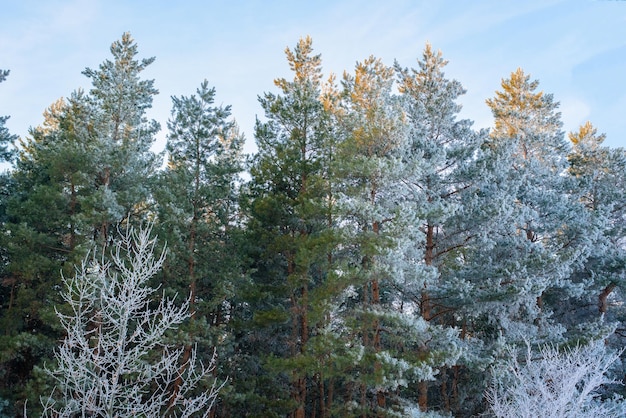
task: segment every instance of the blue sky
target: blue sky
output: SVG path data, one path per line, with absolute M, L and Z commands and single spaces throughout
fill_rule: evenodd
M 450 61 L 445 74 L 461 82 L 468 92 L 460 101 L 463 106 L 461 117 L 474 120 L 476 129 L 492 125 L 491 114 L 485 103 L 500 87 L 501 80 L 519 67 L 540 81 L 540 89 L 553 94 L 560 107 L 565 131 L 575 130 L 588 119 L 607 136 L 605 144 L 616 147 L 626 145 L 626 1 L 596 0 L 488 0 L 286 1 L 231 1 L 13 0 L 4 0 L 0 6 L 0 68 L 12 70 L 9 78 L 0 85 L 0 115 L 11 115 L 7 125 L 12 133 L 25 136 L 29 127 L 41 124 L 43 111 L 60 97 L 67 97 L 77 88 L 89 89 L 89 80 L 80 73 L 86 67 L 95 68 L 110 56 L 109 45 L 129 30 L 138 44 L 140 58 L 156 56 L 156 60 L 144 73 L 146 78 L 153 78 L 160 93 L 148 115 L 161 123 L 163 130 L 159 135 L 158 146 L 164 145 L 166 123 L 171 107 L 171 96 L 191 95 L 204 79 L 217 88 L 217 103 L 232 105 L 233 114 L 247 138 L 247 151 L 253 150 L 252 128 L 256 116 L 263 116 L 256 96 L 274 90 L 273 78 L 290 76 L 284 53 L 285 47 L 293 47 L 301 36 L 311 35 L 316 52 L 321 53 L 325 72 L 352 71 L 355 63 L 373 54 L 391 66 L 396 59 L 404 67 L 414 67 L 428 41 Z

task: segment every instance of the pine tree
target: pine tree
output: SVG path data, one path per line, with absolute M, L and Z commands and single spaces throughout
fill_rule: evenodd
M 5 365 L 22 398 L 32 395 L 34 391 L 23 392 L 26 384 L 37 384 L 33 372 L 37 372 L 36 364 L 45 361 L 61 331 L 52 309 L 59 297 L 57 290 L 60 280 L 60 272 L 76 263 L 96 241 L 104 245 L 120 224 L 137 221 L 145 216 L 148 196 L 148 178 L 156 168 L 157 158 L 150 150 L 158 124 L 145 121 L 145 112 L 156 92 L 151 81 L 140 81 L 138 73 L 153 60 L 135 61 L 136 46 L 128 34 L 124 34 L 121 41 L 113 44 L 114 61 L 105 61 L 98 71 L 86 70 L 85 74 L 93 79 L 94 88 L 89 95 L 79 90 L 66 99 L 53 104 L 45 113 L 44 125 L 30 130 L 30 136 L 22 140 L 15 169 L 12 173 L 13 190 L 7 201 L 7 229 L 11 233 L 6 238 L 7 262 L 4 279 L 10 286 L 9 305 L 2 311 L 0 320 L 5 325 L 6 340 L 2 350 L 7 353 Z
M 337 210 L 341 226 L 341 250 L 337 255 L 337 263 L 340 270 L 344 288 L 333 316 L 338 318 L 333 326 L 333 332 L 340 336 L 340 340 L 349 341 L 349 348 L 343 348 L 343 362 L 351 366 L 343 370 L 344 375 L 353 376 L 344 380 L 344 405 L 340 412 L 343 416 L 382 415 L 397 407 L 398 401 L 393 395 L 401 381 L 415 369 L 402 358 L 396 342 L 400 333 L 408 346 L 411 338 L 399 330 L 402 319 L 398 317 L 394 304 L 398 301 L 393 275 L 394 258 L 400 235 L 407 223 L 406 214 L 400 211 L 398 190 L 400 165 L 397 154 L 404 142 L 404 126 L 402 112 L 392 92 L 395 72 L 374 56 L 356 64 L 354 76 L 344 72 L 342 109 L 339 119 L 345 138 L 340 142 L 337 152 L 337 172 L 341 183 L 337 191 Z
M 430 359 L 430 367 L 456 364 L 467 330 L 466 316 L 475 302 L 469 299 L 468 283 L 462 272 L 473 260 L 468 256 L 472 249 L 479 246 L 479 238 L 489 225 L 478 190 L 489 175 L 482 162 L 480 148 L 486 140 L 486 133 L 473 131 L 469 120 L 456 120 L 461 108 L 457 101 L 465 91 L 459 82 L 445 78 L 444 68 L 447 64 L 440 51 L 435 52 L 428 43 L 416 69 L 403 69 L 396 63 L 402 100 L 410 128 L 402 156 L 404 167 L 402 182 L 406 190 L 405 207 L 416 216 L 410 233 L 412 238 L 406 247 L 404 256 L 405 292 L 412 296 L 407 302 L 429 325 L 428 331 L 431 337 L 419 349 L 419 355 Z M 433 372 L 423 377 L 417 388 L 419 408 L 423 411 L 435 407 L 449 411 L 452 407 L 459 408 L 459 366 L 449 369 L 444 367 L 439 374 L 438 381 L 440 389 L 436 400 L 429 399 L 429 380 L 434 380 Z M 461 327 L 461 335 L 457 335 L 456 328 Z
M 491 295 L 484 296 L 493 303 L 484 305 L 486 314 L 492 317 L 489 327 L 511 341 L 529 338 L 534 341 L 558 341 L 567 337 L 565 326 L 553 317 L 554 310 L 566 296 L 579 294 L 583 288 L 571 280 L 572 271 L 581 265 L 588 256 L 593 241 L 599 232 L 599 226 L 581 204 L 580 191 L 566 174 L 568 147 L 561 129 L 560 115 L 557 111 L 558 105 L 551 95 L 537 90 L 539 81 L 531 81 L 529 76 L 519 69 L 502 82 L 502 88 L 493 99 L 486 100 L 495 117 L 495 128 L 491 135 L 489 147 L 498 169 L 493 178 L 493 184 L 498 187 L 501 205 L 498 223 L 500 227 L 494 230 L 494 250 L 483 258 L 483 268 L 476 277 L 485 277 L 490 284 Z
M 97 136 L 97 191 L 90 203 L 97 215 L 90 219 L 96 236 L 101 243 L 106 243 L 121 221 L 128 219 L 141 219 L 146 209 L 145 203 L 149 195 L 148 187 L 150 178 L 160 165 L 160 159 L 150 150 L 160 126 L 157 122 L 146 118 L 146 112 L 152 105 L 153 96 L 159 93 L 154 86 L 154 80 L 142 80 L 139 75 L 154 61 L 155 57 L 138 60 L 134 57 L 138 54 L 138 47 L 129 33 L 124 33 L 119 41 L 114 42 L 110 49 L 114 60 L 105 60 L 96 70 L 88 68 L 82 73 L 92 80 L 93 87 L 89 93 L 90 102 L 96 111 L 92 123 Z
M 9 130 L 5 126 L 8 116 L 0 116 L 0 162 L 11 162 L 15 154 L 15 150 L 11 147 L 18 136 L 10 134 Z M 4 70 L 0 69 L 0 83 L 5 81 L 10 72 L 9 70 Z
M 322 300 L 315 304 L 317 289 L 322 289 L 328 273 L 329 240 L 328 235 L 328 173 L 328 116 L 322 100 L 321 56 L 313 54 L 311 37 L 300 39 L 294 50 L 286 49 L 287 60 L 293 73 L 293 81 L 281 78 L 274 81 L 281 94 L 265 93 L 259 100 L 267 118 L 266 122 L 257 122 L 255 135 L 259 152 L 252 161 L 250 190 L 246 205 L 249 209 L 248 234 L 250 256 L 253 261 L 252 285 L 247 295 L 253 330 L 242 344 L 248 350 L 255 346 L 254 355 L 259 367 L 273 372 L 273 381 L 256 380 L 257 389 L 251 388 L 262 404 L 273 405 L 276 412 L 304 418 L 310 408 L 318 408 L 324 395 L 320 393 L 314 395 L 309 390 L 315 374 L 315 362 L 309 354 L 310 341 L 327 315 L 317 310 L 325 306 Z
M 3 338 L 4 365 L 7 381 L 12 383 L 14 393 L 21 401 L 29 397 L 24 387 L 36 371 L 35 365 L 49 357 L 60 332 L 53 310 L 53 304 L 60 302 L 57 290 L 60 283 L 59 272 L 83 256 L 91 235 L 85 235 L 81 225 L 81 199 L 88 195 L 91 188 L 87 175 L 91 152 L 83 141 L 85 104 L 84 97 L 77 94 L 67 102 L 61 100 L 46 111 L 44 125 L 31 130 L 31 137 L 21 141 L 21 148 L 15 169 L 11 173 L 13 187 L 7 203 L 6 235 L 2 238 L 7 255 L 7 264 L 3 279 L 10 291 L 8 301 L 0 314 L 0 318 L 5 334 Z
M 10 324 L 5 320 L 4 309 L 13 309 L 15 302 L 17 280 L 10 274 L 9 267 L 10 260 L 7 246 L 11 239 L 11 233 L 7 226 L 7 207 L 8 201 L 13 192 L 14 184 L 10 171 L 6 170 L 6 166 L 14 161 L 15 151 L 13 147 L 18 139 L 16 135 L 11 134 L 5 124 L 9 116 L 0 116 L 0 163 L 5 167 L 0 175 L 0 315 L 0 329 L 10 329 Z M 16 353 L 18 344 L 14 341 L 9 341 L 5 333 L 0 338 L 0 355 L 2 359 L 0 363 L 0 399 L 0 412 L 5 413 L 12 410 L 15 399 L 15 391 L 11 382 L 17 382 L 21 387 L 23 376 L 20 372 L 20 363 L 19 358 L 22 353 Z M 4 82 L 9 74 L 9 70 L 0 70 L 0 83 Z
M 623 326 L 626 314 L 622 305 L 624 287 L 623 278 L 626 271 L 626 254 L 623 244 L 626 233 L 623 221 L 625 214 L 624 202 L 626 198 L 625 180 L 626 166 L 626 152 L 621 148 L 614 149 L 603 145 L 605 134 L 598 134 L 597 129 L 589 121 L 577 131 L 568 133 L 572 148 L 568 156 L 570 174 L 592 225 L 599 225 L 600 232 L 592 242 L 593 250 L 583 264 L 579 265 L 572 274 L 572 280 L 585 289 L 578 294 L 567 298 L 563 298 L 555 315 L 573 331 L 571 333 L 582 339 L 605 338 L 608 346 L 618 349 L 624 345 Z
M 237 235 L 239 211 L 237 203 L 238 176 L 243 167 L 241 150 L 243 140 L 234 121 L 229 120 L 231 107 L 214 107 L 215 88 L 209 88 L 206 79 L 192 96 L 173 97 L 172 117 L 168 123 L 169 132 L 166 148 L 169 155 L 167 168 L 160 176 L 155 192 L 158 217 L 157 229 L 160 237 L 167 240 L 170 250 L 170 261 L 166 265 L 162 275 L 157 276 L 158 281 L 164 284 L 164 290 L 173 294 L 188 294 L 192 321 L 187 327 L 188 336 L 177 335 L 188 341 L 184 353 L 186 359 L 191 353 L 192 341 L 204 349 L 216 346 L 219 339 L 221 351 L 226 350 L 227 330 L 228 322 L 232 315 L 234 291 L 241 278 L 242 261 L 238 254 Z M 232 353 L 224 353 L 223 358 L 232 357 Z

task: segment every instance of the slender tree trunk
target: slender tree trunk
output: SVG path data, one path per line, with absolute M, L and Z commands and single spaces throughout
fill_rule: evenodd
M 308 327 L 308 284 L 305 282 L 302 289 L 302 294 L 300 306 L 300 332 L 301 336 L 300 355 L 304 355 L 308 341 L 309 336 Z M 305 407 L 307 400 L 307 382 L 306 375 L 301 375 L 298 380 L 298 387 L 300 404 L 296 418 L 305 418 Z
M 376 353 L 380 352 L 381 348 L 381 330 L 380 321 L 377 317 L 373 323 L 372 329 L 373 333 L 373 348 Z M 370 283 L 371 293 L 371 304 L 377 307 L 381 304 L 380 295 L 380 281 L 375 277 Z M 378 407 L 382 409 L 386 404 L 386 399 L 384 391 L 378 390 L 376 393 L 376 402 Z M 372 230 L 377 239 L 380 233 L 380 222 L 375 220 L 372 224 Z M 377 192 L 376 187 L 373 187 L 370 192 L 371 205 L 375 205 Z M 381 367 L 380 361 L 376 361 L 374 365 L 374 370 L 375 374 L 380 373 Z
M 334 380 L 331 378 L 328 383 L 328 388 L 327 395 L 326 406 L 325 410 L 328 411 L 326 416 L 330 416 L 330 411 L 331 413 L 334 399 Z
M 361 388 L 360 395 L 361 396 L 360 403 L 362 411 L 362 418 L 367 418 L 366 405 L 367 405 L 366 398 L 366 389 L 367 389 L 365 384 L 361 384 Z
M 459 398 L 458 389 L 460 370 L 460 365 L 454 365 L 453 368 L 452 394 L 453 407 L 457 410 L 459 407 Z M 461 332 L 460 336 L 462 341 L 466 340 L 467 332 L 467 323 L 464 319 L 461 329 Z
M 75 232 L 76 228 L 74 222 L 75 217 L 76 213 L 77 202 L 76 189 L 75 185 L 73 181 L 71 181 L 70 188 L 71 195 L 70 198 L 70 234 L 68 246 L 71 251 L 75 249 L 76 243 L 76 234 Z
M 325 389 L 323 373 L 321 372 L 317 374 L 318 380 L 319 403 L 320 417 L 323 418 L 327 418 L 326 409 L 325 393 Z
M 426 231 L 426 245 L 424 257 L 424 262 L 426 266 L 432 266 L 434 259 L 434 226 L 428 223 Z M 421 298 L 421 315 L 426 321 L 430 321 L 432 317 L 432 311 L 430 297 L 425 283 L 422 293 Z
M 189 289 L 189 301 L 190 323 L 193 323 L 196 315 L 195 310 L 196 289 L 195 268 L 196 262 L 194 254 L 195 250 L 196 233 L 197 215 L 196 206 L 194 202 L 194 216 L 193 216 L 190 228 L 190 235 L 188 248 L 189 252 L 188 261 Z M 171 407 L 174 403 L 179 392 L 183 381 L 182 377 L 191 356 L 192 348 L 192 344 L 186 344 L 183 352 L 179 374 L 173 384 L 169 407 Z
M 99 233 L 99 237 L 103 251 L 107 247 L 108 235 L 108 224 L 107 220 L 103 220 L 99 226 L 94 226 L 94 239 L 97 239 Z M 110 186 L 111 168 L 107 166 L 104 170 L 104 173 L 102 173 L 102 183 L 101 187 L 108 189 Z
M 305 343 L 304 338 L 308 338 L 308 332 L 303 331 L 303 325 L 308 323 L 305 317 L 305 309 L 302 305 L 305 294 L 305 289 L 304 285 L 301 289 L 292 289 L 290 298 L 291 304 L 291 330 L 290 353 L 292 358 L 302 354 L 305 347 Z M 306 388 L 306 380 L 299 370 L 293 370 L 291 380 L 291 397 L 296 404 L 296 409 L 289 415 L 294 418 L 305 418 Z M 291 252 L 287 256 L 288 264 L 287 271 L 288 277 L 292 277 L 296 273 L 295 257 Z
M 11 280 L 12 281 L 11 286 L 10 297 L 9 304 L 7 310 L 10 313 L 12 310 L 14 301 L 15 293 L 15 289 L 17 281 L 16 277 L 12 277 Z M 7 336 L 9 332 L 8 326 L 5 333 Z
M 598 304 L 599 312 L 600 314 L 604 314 L 607 312 L 608 308 L 608 297 L 616 287 L 616 283 L 611 283 L 605 287 L 598 297 Z
M 426 228 L 426 245 L 424 257 L 424 261 L 427 266 L 432 266 L 434 259 L 434 226 L 429 223 Z M 426 321 L 430 321 L 432 317 L 431 304 L 430 297 L 425 284 L 421 296 L 421 304 L 420 311 L 422 318 Z M 425 380 L 418 382 L 418 403 L 420 410 L 424 412 L 427 411 L 428 405 L 428 384 Z M 426 347 L 422 350 L 426 351 Z
M 442 381 L 441 386 L 441 394 L 443 402 L 444 411 L 446 412 L 450 412 L 450 399 L 448 391 L 447 378 L 447 373 L 448 369 L 445 366 L 441 368 L 441 377 Z

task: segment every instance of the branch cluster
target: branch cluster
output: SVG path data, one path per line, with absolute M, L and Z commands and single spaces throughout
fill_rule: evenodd
M 42 400 L 45 409 L 44 416 L 64 417 L 81 416 L 113 417 L 162 416 L 188 417 L 200 412 L 207 416 L 222 386 L 211 376 L 216 366 L 215 353 L 208 365 L 197 365 L 195 348 L 185 366 L 178 363 L 183 350 L 166 343 L 166 333 L 175 328 L 189 317 L 189 300 L 178 306 L 173 301 L 161 298 L 154 308 L 151 304 L 151 296 L 155 291 L 146 283 L 161 268 L 167 252 L 162 251 L 160 257 L 155 257 L 155 240 L 150 238 L 150 227 L 138 231 L 130 230 L 120 240 L 112 253 L 110 262 L 93 257 L 90 262 L 84 261 L 73 278 L 63 278 L 66 290 L 63 296 L 70 309 L 69 315 L 56 311 L 67 335 L 56 355 L 57 367 L 49 372 L 58 383 L 57 389 L 49 398 Z M 182 379 L 182 385 L 173 393 L 172 384 L 178 379 Z M 200 386 L 209 388 L 197 393 Z

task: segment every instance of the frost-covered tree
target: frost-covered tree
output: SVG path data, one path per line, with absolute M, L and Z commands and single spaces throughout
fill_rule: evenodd
M 94 208 L 88 219 L 94 229 L 94 234 L 101 243 L 106 243 L 117 224 L 126 218 L 141 219 L 145 211 L 145 202 L 149 195 L 149 180 L 159 167 L 161 159 L 150 150 L 160 127 L 156 121 L 147 119 L 146 112 L 152 105 L 153 97 L 159 92 L 154 86 L 154 80 L 143 80 L 140 74 L 154 61 L 154 57 L 137 60 L 138 49 L 137 45 L 129 32 L 122 34 L 121 39 L 113 43 L 110 49 L 113 59 L 107 59 L 96 69 L 86 68 L 82 73 L 92 80 L 92 88 L 89 93 L 89 100 L 94 109 L 92 128 L 96 135 L 95 144 L 98 148 L 94 157 L 97 171 L 94 183 L 96 189 L 90 201 L 85 203 Z
M 459 405 L 458 368 L 443 368 L 438 378 L 440 400 L 429 402 L 429 381 L 436 380 L 437 367 L 456 365 L 467 330 L 467 317 L 472 314 L 474 303 L 471 276 L 463 276 L 463 271 L 474 261 L 468 255 L 479 246 L 480 239 L 491 222 L 482 205 L 483 197 L 478 191 L 489 175 L 481 161 L 480 148 L 486 140 L 486 132 L 475 132 L 469 119 L 457 119 L 461 107 L 456 101 L 466 92 L 458 81 L 446 78 L 444 70 L 447 63 L 440 51 L 436 51 L 427 43 L 417 69 L 405 69 L 396 64 L 402 103 L 409 125 L 407 140 L 402 149 L 403 172 L 401 182 L 404 189 L 403 210 L 413 213 L 414 219 L 410 229 L 405 230 L 406 239 L 402 261 L 397 268 L 404 275 L 405 309 L 417 313 L 429 324 L 429 339 L 418 350 L 419 355 L 429 359 L 433 370 L 430 376 L 421 380 L 417 388 L 419 405 L 423 412 L 434 405 L 446 410 Z
M 208 416 L 222 385 L 211 375 L 216 365 L 215 357 L 206 365 L 196 363 L 196 349 L 184 361 L 187 367 L 181 369 L 180 360 L 183 350 L 166 343 L 167 333 L 175 329 L 189 316 L 188 301 L 179 306 L 171 299 L 161 298 L 154 303 L 155 289 L 148 287 L 148 281 L 162 267 L 166 254 L 164 250 L 157 256 L 156 240 L 150 238 L 151 228 L 131 229 L 124 233 L 115 245 L 109 262 L 95 257 L 86 259 L 71 278 L 65 278 L 63 297 L 67 305 L 57 312 L 66 336 L 55 355 L 56 364 L 47 370 L 58 384 L 52 396 L 42 398 L 45 416 L 63 417 L 86 416 L 110 417 L 167 416 L 188 417 L 197 415 Z M 171 387 L 179 377 L 182 381 L 174 392 Z M 199 395 L 190 396 L 191 392 L 198 388 L 203 389 Z
M 600 226 L 600 231 L 593 240 L 593 250 L 585 261 L 574 270 L 571 280 L 585 289 L 578 294 L 567 297 L 560 295 L 560 302 L 555 310 L 555 317 L 565 324 L 580 338 L 592 338 L 597 335 L 605 338 L 608 346 L 618 349 L 624 346 L 624 324 L 626 320 L 626 312 L 623 302 L 625 288 L 624 277 L 626 270 L 626 228 L 624 220 L 626 216 L 626 151 L 622 148 L 611 148 L 604 145 L 605 135 L 599 133 L 591 123 L 587 122 L 576 131 L 569 134 L 572 149 L 568 156 L 569 164 L 569 171 L 587 216 L 595 224 Z
M 626 415 L 626 404 L 622 399 L 611 397 L 610 388 L 622 383 L 610 377 L 611 369 L 619 358 L 619 352 L 608 352 L 603 341 L 594 341 L 586 345 L 578 345 L 560 350 L 554 345 L 541 346 L 536 352 L 531 349 L 531 344 L 527 343 L 527 350 L 520 359 L 515 349 L 505 351 L 507 358 L 493 368 L 491 385 L 486 393 L 491 413 L 498 418 L 576 418 L 599 417 L 614 418 Z
M 355 64 L 354 74 L 344 73 L 341 111 L 339 118 L 344 137 L 338 146 L 336 168 L 341 184 L 337 189 L 337 209 L 341 226 L 341 242 L 337 260 L 345 290 L 336 300 L 337 305 L 329 329 L 341 339 L 351 343 L 339 349 L 343 356 L 343 373 L 352 376 L 353 386 L 343 387 L 345 404 L 338 412 L 345 416 L 368 414 L 384 416 L 403 402 L 396 395 L 398 390 L 423 371 L 421 362 L 407 361 L 406 356 L 422 337 L 417 330 L 424 324 L 415 323 L 414 318 L 398 315 L 398 307 L 402 304 L 394 272 L 399 243 L 411 222 L 413 214 L 400 208 L 401 197 L 400 176 L 402 166 L 399 152 L 405 141 L 405 127 L 402 109 L 393 93 L 394 71 L 373 56 Z
M 598 134 L 597 129 L 588 121 L 575 132 L 570 132 L 569 137 L 572 144 L 572 150 L 568 156 L 570 164 L 569 172 L 574 178 L 583 203 L 593 219 L 602 226 L 602 231 L 595 242 L 593 251 L 580 273 L 593 280 L 589 283 L 598 290 L 592 297 L 598 297 L 598 312 L 604 315 L 607 311 L 609 295 L 617 288 L 623 286 L 623 275 L 626 270 L 626 254 L 624 247 L 626 236 L 626 227 L 624 223 L 626 208 L 623 203 L 626 199 L 626 152 L 621 148 L 613 149 L 602 145 L 605 134 Z
M 493 338 L 502 335 L 513 340 L 521 338 L 556 340 L 563 338 L 566 328 L 552 317 L 553 309 L 561 297 L 553 297 L 561 292 L 575 295 L 583 289 L 571 280 L 571 272 L 587 258 L 593 241 L 599 232 L 599 226 L 583 207 L 578 190 L 567 175 L 569 150 L 562 131 L 558 106 L 551 95 L 538 90 L 538 81 L 531 81 L 530 77 L 519 68 L 507 79 L 502 81 L 502 90 L 486 102 L 494 114 L 495 126 L 487 147 L 493 158 L 494 173 L 490 188 L 495 188 L 499 207 L 495 214 L 498 220 L 490 234 L 494 250 L 482 254 L 482 269 L 475 271 L 475 278 L 483 280 L 490 295 L 485 294 L 484 311 L 486 315 L 485 330 L 491 330 Z

